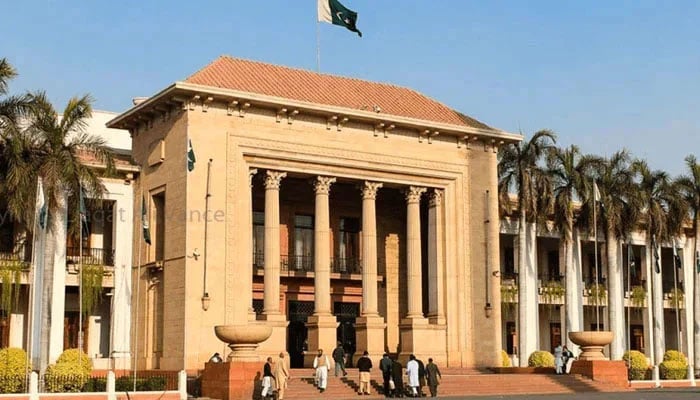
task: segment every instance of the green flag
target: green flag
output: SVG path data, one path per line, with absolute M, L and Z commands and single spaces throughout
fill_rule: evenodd
M 356 28 L 357 17 L 357 13 L 345 7 L 337 0 L 318 0 L 318 22 L 325 22 L 344 27 L 353 32 L 355 32 L 362 38 L 362 33 Z
M 146 243 L 150 245 L 151 243 L 150 231 L 147 214 L 147 210 L 145 197 L 143 197 L 142 200 L 142 208 L 141 212 L 142 216 L 142 222 L 143 238 Z
M 191 140 L 188 141 L 187 160 L 187 168 L 188 172 L 190 172 L 194 169 L 196 160 L 195 154 L 192 145 Z

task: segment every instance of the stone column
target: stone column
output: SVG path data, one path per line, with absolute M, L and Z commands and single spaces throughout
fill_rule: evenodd
M 382 183 L 365 181 L 362 187 L 362 266 L 363 292 L 361 316 L 356 319 L 356 357 L 360 356 L 366 349 L 374 359 L 384 352 L 384 329 L 386 325 L 383 318 L 378 313 L 377 290 L 377 260 L 376 197 L 378 189 L 382 187 Z
M 253 185 L 252 181 L 254 176 L 258 173 L 258 169 L 249 169 L 249 191 L 246 195 L 248 214 L 247 228 L 248 234 L 248 247 L 249 261 L 248 265 L 251 271 L 250 279 L 246 278 L 246 287 L 248 291 L 250 303 L 248 309 L 248 319 L 252 321 L 256 320 L 256 315 L 252 305 L 253 291 L 252 275 L 253 257 L 252 235 L 253 233 L 253 212 L 252 205 Z
M 329 354 L 336 345 L 336 329 L 338 324 L 336 318 L 331 313 L 330 274 L 330 233 L 329 200 L 330 187 L 337 179 L 330 177 L 318 176 L 313 182 L 315 193 L 314 258 L 314 314 L 307 319 L 309 351 L 305 357 L 305 365 L 310 366 L 318 349 L 322 349 Z
M 422 282 L 420 202 L 421 195 L 426 192 L 426 188 L 411 186 L 406 190 L 407 212 L 406 222 L 407 226 L 406 238 L 407 260 L 407 271 L 406 280 L 408 313 L 400 323 L 400 342 L 401 350 L 399 356 L 402 363 L 407 362 L 409 354 L 414 354 L 419 358 L 427 358 L 434 349 L 434 344 L 439 337 L 434 334 L 438 333 L 438 329 L 431 329 L 428 323 L 428 319 L 424 317 L 422 310 Z
M 286 177 L 286 172 L 271 171 L 267 171 L 265 181 L 264 244 L 264 315 L 267 320 L 277 320 L 280 314 L 280 230 L 279 225 L 280 221 L 279 210 L 279 191 L 282 178 Z
M 444 284 L 444 243 L 443 232 L 444 228 L 443 211 L 442 203 L 443 199 L 443 190 L 435 189 L 430 195 L 428 217 L 428 259 L 429 271 L 428 275 L 429 299 L 429 305 L 428 316 L 430 323 L 442 325 L 446 323 L 445 314 L 444 294 L 443 290 Z
M 408 312 L 406 318 L 410 319 L 417 318 L 423 318 L 422 308 L 422 304 L 421 241 L 420 212 L 420 199 L 422 194 L 426 192 L 426 188 L 410 186 L 406 193 L 407 209 L 407 280 Z

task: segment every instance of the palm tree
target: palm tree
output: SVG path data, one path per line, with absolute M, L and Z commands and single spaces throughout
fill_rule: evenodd
M 105 190 L 97 171 L 81 163 L 81 155 L 87 153 L 105 163 L 109 167 L 113 166 L 112 156 L 103 139 L 96 137 L 85 132 L 86 124 L 92 113 L 92 99 L 87 95 L 80 98 L 71 98 L 60 117 L 43 93 L 36 96 L 36 102 L 30 124 L 26 129 L 35 141 L 35 171 L 32 175 L 33 187 L 38 176 L 42 177 L 44 190 L 48 207 L 47 238 L 44 254 L 41 312 L 42 323 L 41 340 L 40 372 L 45 371 L 49 357 L 49 344 L 53 293 L 54 287 L 53 274 L 54 268 L 66 268 L 55 263 L 65 258 L 66 221 L 70 219 L 73 227 L 80 230 L 81 224 L 77 203 L 82 188 L 91 198 L 100 198 Z M 21 210 L 12 211 L 20 215 Z
M 10 129 L 14 130 L 18 121 L 30 110 L 32 101 L 31 95 L 27 94 L 11 96 L 7 96 L 8 90 L 8 82 L 18 75 L 14 67 L 4 58 L 0 58 L 0 97 L 0 125 L 0 133 L 5 137 L 6 130 Z
M 525 332 L 537 332 L 538 296 L 537 280 L 536 247 L 536 221 L 547 214 L 540 208 L 546 201 L 542 193 L 551 192 L 546 173 L 540 164 L 542 159 L 556 141 L 556 135 L 548 130 L 542 130 L 535 133 L 530 140 L 504 147 L 499 154 L 498 172 L 499 176 L 499 203 L 502 209 L 508 212 L 513 212 L 509 196 L 512 190 L 517 193 L 516 211 L 519 215 L 518 234 L 518 302 L 519 360 L 521 366 L 526 366 L 529 354 L 538 349 L 537 335 L 529 335 Z
M 574 233 L 578 228 L 574 203 L 575 199 L 584 200 L 590 197 L 592 176 L 593 169 L 600 164 L 601 160 L 597 157 L 590 155 L 582 155 L 579 148 L 575 144 L 567 148 L 552 148 L 547 157 L 547 173 L 551 176 L 553 187 L 553 221 L 556 228 L 561 233 L 560 250 L 564 255 L 565 264 L 564 268 L 566 283 L 566 322 L 563 336 L 567 338 L 567 331 L 581 331 L 583 327 L 582 313 L 583 308 L 581 295 L 582 291 L 579 285 L 582 280 L 580 268 L 576 268 L 573 257 L 574 249 Z
M 654 359 L 657 364 L 662 361 L 665 350 L 665 335 L 664 322 L 661 252 L 661 243 L 665 241 L 673 241 L 680 230 L 682 222 L 678 222 L 678 212 L 674 215 L 671 211 L 679 206 L 678 194 L 673 186 L 667 173 L 659 170 L 651 171 L 646 162 L 641 160 L 634 163 L 633 168 L 639 177 L 639 193 L 646 227 L 649 255 L 655 270 L 650 278 L 652 282 L 652 289 L 651 296 L 653 313 Z
M 615 153 L 604 161 L 598 169 L 598 178 L 601 206 L 599 216 L 604 233 L 607 257 L 607 264 L 608 306 L 610 330 L 614 332 L 614 339 L 610 347 L 610 358 L 616 360 L 621 359 L 624 353 L 625 333 L 623 293 L 623 276 L 620 257 L 620 241 L 625 239 L 634 228 L 639 218 L 639 202 L 638 189 L 634 179 L 635 173 L 630 167 L 630 158 L 628 152 L 624 150 Z
M 677 182 L 681 189 L 692 216 L 692 224 L 694 236 L 693 249 L 693 261 L 694 259 L 693 271 L 695 288 L 694 305 L 694 346 L 695 350 L 694 363 L 696 367 L 696 372 L 700 367 L 700 274 L 698 274 L 697 265 L 699 258 L 700 245 L 699 241 L 700 237 L 700 165 L 694 155 L 688 155 L 685 159 L 688 173 L 678 178 Z

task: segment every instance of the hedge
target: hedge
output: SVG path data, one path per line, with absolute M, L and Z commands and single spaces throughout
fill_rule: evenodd
M 528 359 L 528 365 L 531 367 L 549 367 L 554 368 L 554 357 L 549 351 L 543 351 L 539 350 L 541 351 L 536 351 L 531 354 Z

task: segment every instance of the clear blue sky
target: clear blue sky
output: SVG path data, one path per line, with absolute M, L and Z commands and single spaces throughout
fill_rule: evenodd
M 684 170 L 683 159 L 690 151 L 700 155 L 700 1 L 577 1 L 342 0 L 345 5 L 359 13 L 358 26 L 364 37 L 331 25 L 321 25 L 322 71 L 411 87 L 495 127 L 528 135 L 542 127 L 557 131 L 562 145 L 577 144 L 585 151 L 605 155 L 623 147 L 648 160 L 652 166 L 677 174 Z M 97 1 L 79 0 L 24 0 L 5 3 L 0 31 L 0 57 L 7 57 L 22 74 L 11 86 L 12 91 L 44 89 L 60 109 L 71 96 L 91 92 L 100 110 L 122 111 L 128 108 L 132 97 L 153 94 L 176 80 L 180 81 L 221 54 L 310 69 L 316 66 L 316 0 Z

